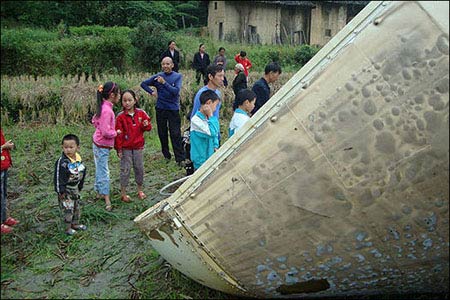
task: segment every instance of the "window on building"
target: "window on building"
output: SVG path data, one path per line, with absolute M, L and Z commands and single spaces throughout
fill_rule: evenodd
M 255 44 L 259 43 L 258 35 L 257 32 L 257 28 L 256 26 L 248 25 L 248 42 L 252 44 Z
M 219 25 L 219 40 L 222 41 L 224 36 L 223 29 L 223 22 L 220 22 Z
M 331 29 L 325 29 L 325 36 L 327 37 L 331 37 Z
M 217 10 L 217 2 L 214 2 L 214 9 Z

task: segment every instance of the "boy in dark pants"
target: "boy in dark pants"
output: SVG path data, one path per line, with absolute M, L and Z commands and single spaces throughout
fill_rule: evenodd
M 69 235 L 75 234 L 77 230 L 87 230 L 86 226 L 78 223 L 80 216 L 80 197 L 79 193 L 83 187 L 86 171 L 85 167 L 78 152 L 80 147 L 80 142 L 78 136 L 71 134 L 63 136 L 62 143 L 63 152 L 61 156 L 55 163 L 54 182 L 55 190 L 58 195 L 59 204 L 64 216 L 64 222 L 66 225 L 65 233 Z

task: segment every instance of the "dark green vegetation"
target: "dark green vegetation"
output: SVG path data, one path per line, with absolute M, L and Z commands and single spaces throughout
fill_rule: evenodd
M 282 66 L 284 71 L 298 71 L 319 49 L 308 45 L 303 45 L 299 47 L 290 46 L 248 45 L 216 41 L 206 37 L 200 37 L 195 29 L 188 29 L 175 32 L 169 32 L 160 24 L 151 20 L 147 20 L 140 23 L 137 28 L 121 27 L 103 27 L 98 25 L 77 27 L 71 27 L 70 34 L 60 36 L 56 30 L 49 31 L 41 29 L 20 28 L 10 29 L 2 29 L 1 48 L 1 74 L 14 76 L 25 74 L 37 76 L 54 75 L 79 75 L 84 74 L 96 76 L 101 73 L 132 73 L 144 71 L 153 72 L 159 70 L 159 56 L 166 47 L 169 40 L 175 40 L 180 51 L 180 63 L 182 71 L 191 69 L 191 63 L 200 43 L 204 43 L 212 61 L 220 46 L 226 47 L 228 62 L 228 69 L 232 70 L 235 64 L 233 56 L 241 50 L 245 50 L 253 64 L 252 70 L 262 72 L 267 63 L 275 61 Z
M 64 24 L 71 26 L 93 25 L 110 26 L 122 26 L 135 27 L 141 20 L 152 19 L 156 20 L 169 30 L 174 30 L 186 27 L 197 27 L 206 25 L 207 19 L 207 1 L 112 1 L 108 0 L 102 1 L 95 0 L 93 1 L 1 1 L 1 10 L 2 26 L 14 26 L 21 25 L 31 27 L 38 27 L 50 29 L 55 27 L 63 21 Z
M 163 198 L 158 191 L 166 184 L 185 175 L 184 172 L 173 162 L 166 163 L 159 150 L 159 143 L 155 129 L 146 135 L 145 164 L 145 191 L 149 198 L 143 201 L 137 199 L 136 187 L 131 176 L 129 191 L 133 203 L 124 203 L 119 200 L 119 161 L 115 152 L 111 152 L 110 163 L 113 211 L 108 213 L 104 208 L 104 201 L 95 199 L 93 188 L 95 170 L 91 146 L 92 126 L 61 126 L 49 127 L 44 125 L 34 124 L 25 126 L 4 127 L 5 138 L 14 140 L 17 149 L 12 151 L 13 165 L 9 172 L 8 193 L 11 215 L 22 222 L 14 228 L 14 234 L 1 236 L 1 266 L 2 298 L 119 298 L 143 299 L 148 298 L 178 299 L 201 298 L 230 298 L 229 296 L 209 289 L 190 280 L 167 264 L 151 247 L 148 239 L 137 229 L 132 220 L 139 214 Z M 53 171 L 54 163 L 61 153 L 60 146 L 62 135 L 73 132 L 81 137 L 81 155 L 87 167 L 87 175 L 85 187 L 81 194 L 83 204 L 81 221 L 88 226 L 88 230 L 72 237 L 68 237 L 63 233 L 64 227 L 53 187 Z

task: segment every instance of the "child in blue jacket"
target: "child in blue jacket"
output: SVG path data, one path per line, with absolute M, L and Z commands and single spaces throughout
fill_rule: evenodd
M 213 115 L 213 113 L 220 102 L 220 99 L 214 91 L 210 90 L 205 90 L 200 96 L 200 108 L 191 119 L 190 133 L 191 153 L 191 159 L 194 165 L 194 169 L 196 170 L 219 148 L 219 137 L 220 127 L 218 118 Z

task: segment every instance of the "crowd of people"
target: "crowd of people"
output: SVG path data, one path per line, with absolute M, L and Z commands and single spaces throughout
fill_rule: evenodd
M 141 88 L 152 96 L 157 97 L 155 110 L 157 130 L 163 156 L 168 162 L 173 157 L 169 149 L 169 135 L 172 146 L 173 155 L 177 164 L 186 169 L 186 174 L 190 175 L 198 169 L 219 149 L 221 142 L 220 125 L 219 121 L 222 96 L 220 88 L 228 86 L 225 71 L 227 64 L 224 47 L 220 47 L 212 63 L 203 43 L 199 45 L 199 51 L 194 55 L 192 66 L 195 70 L 197 86 L 202 78 L 204 86 L 200 87 L 194 98 L 192 110 L 189 115 L 190 128 L 187 134 L 181 135 L 180 98 L 183 76 L 179 71 L 180 57 L 175 41 L 170 40 L 167 48 L 160 57 L 162 71 L 141 82 Z M 142 200 L 146 198 L 143 188 L 144 175 L 143 151 L 145 142 L 144 133 L 153 129 L 151 119 L 145 111 L 139 108 L 139 101 L 135 91 L 129 89 L 121 91 L 117 83 L 109 81 L 97 88 L 97 103 L 96 112 L 92 120 L 95 131 L 92 138 L 92 145 L 95 167 L 95 176 L 94 189 L 97 194 L 97 198 L 105 200 L 105 210 L 111 211 L 109 155 L 115 149 L 120 160 L 120 170 L 121 202 L 132 202 L 127 192 L 130 174 L 133 168 L 137 191 L 137 197 Z M 55 161 L 54 178 L 54 187 L 62 213 L 66 235 L 74 235 L 78 231 L 87 229 L 86 225 L 80 223 L 80 195 L 86 175 L 86 168 L 79 153 L 80 139 L 75 134 L 66 134 L 61 141 L 62 155 Z M 235 55 L 235 76 L 231 84 L 235 95 L 233 106 L 234 113 L 228 128 L 229 137 L 233 136 L 270 98 L 270 84 L 277 80 L 282 71 L 280 66 L 273 62 L 266 65 L 264 75 L 254 83 L 252 89 L 248 89 L 248 72 L 253 65 L 244 50 Z M 1 234 L 10 233 L 19 221 L 11 217 L 7 217 L 7 173 L 12 164 L 9 151 L 15 146 L 11 140 L 6 141 L 1 130 Z M 122 111 L 115 115 L 112 107 L 120 102 Z

